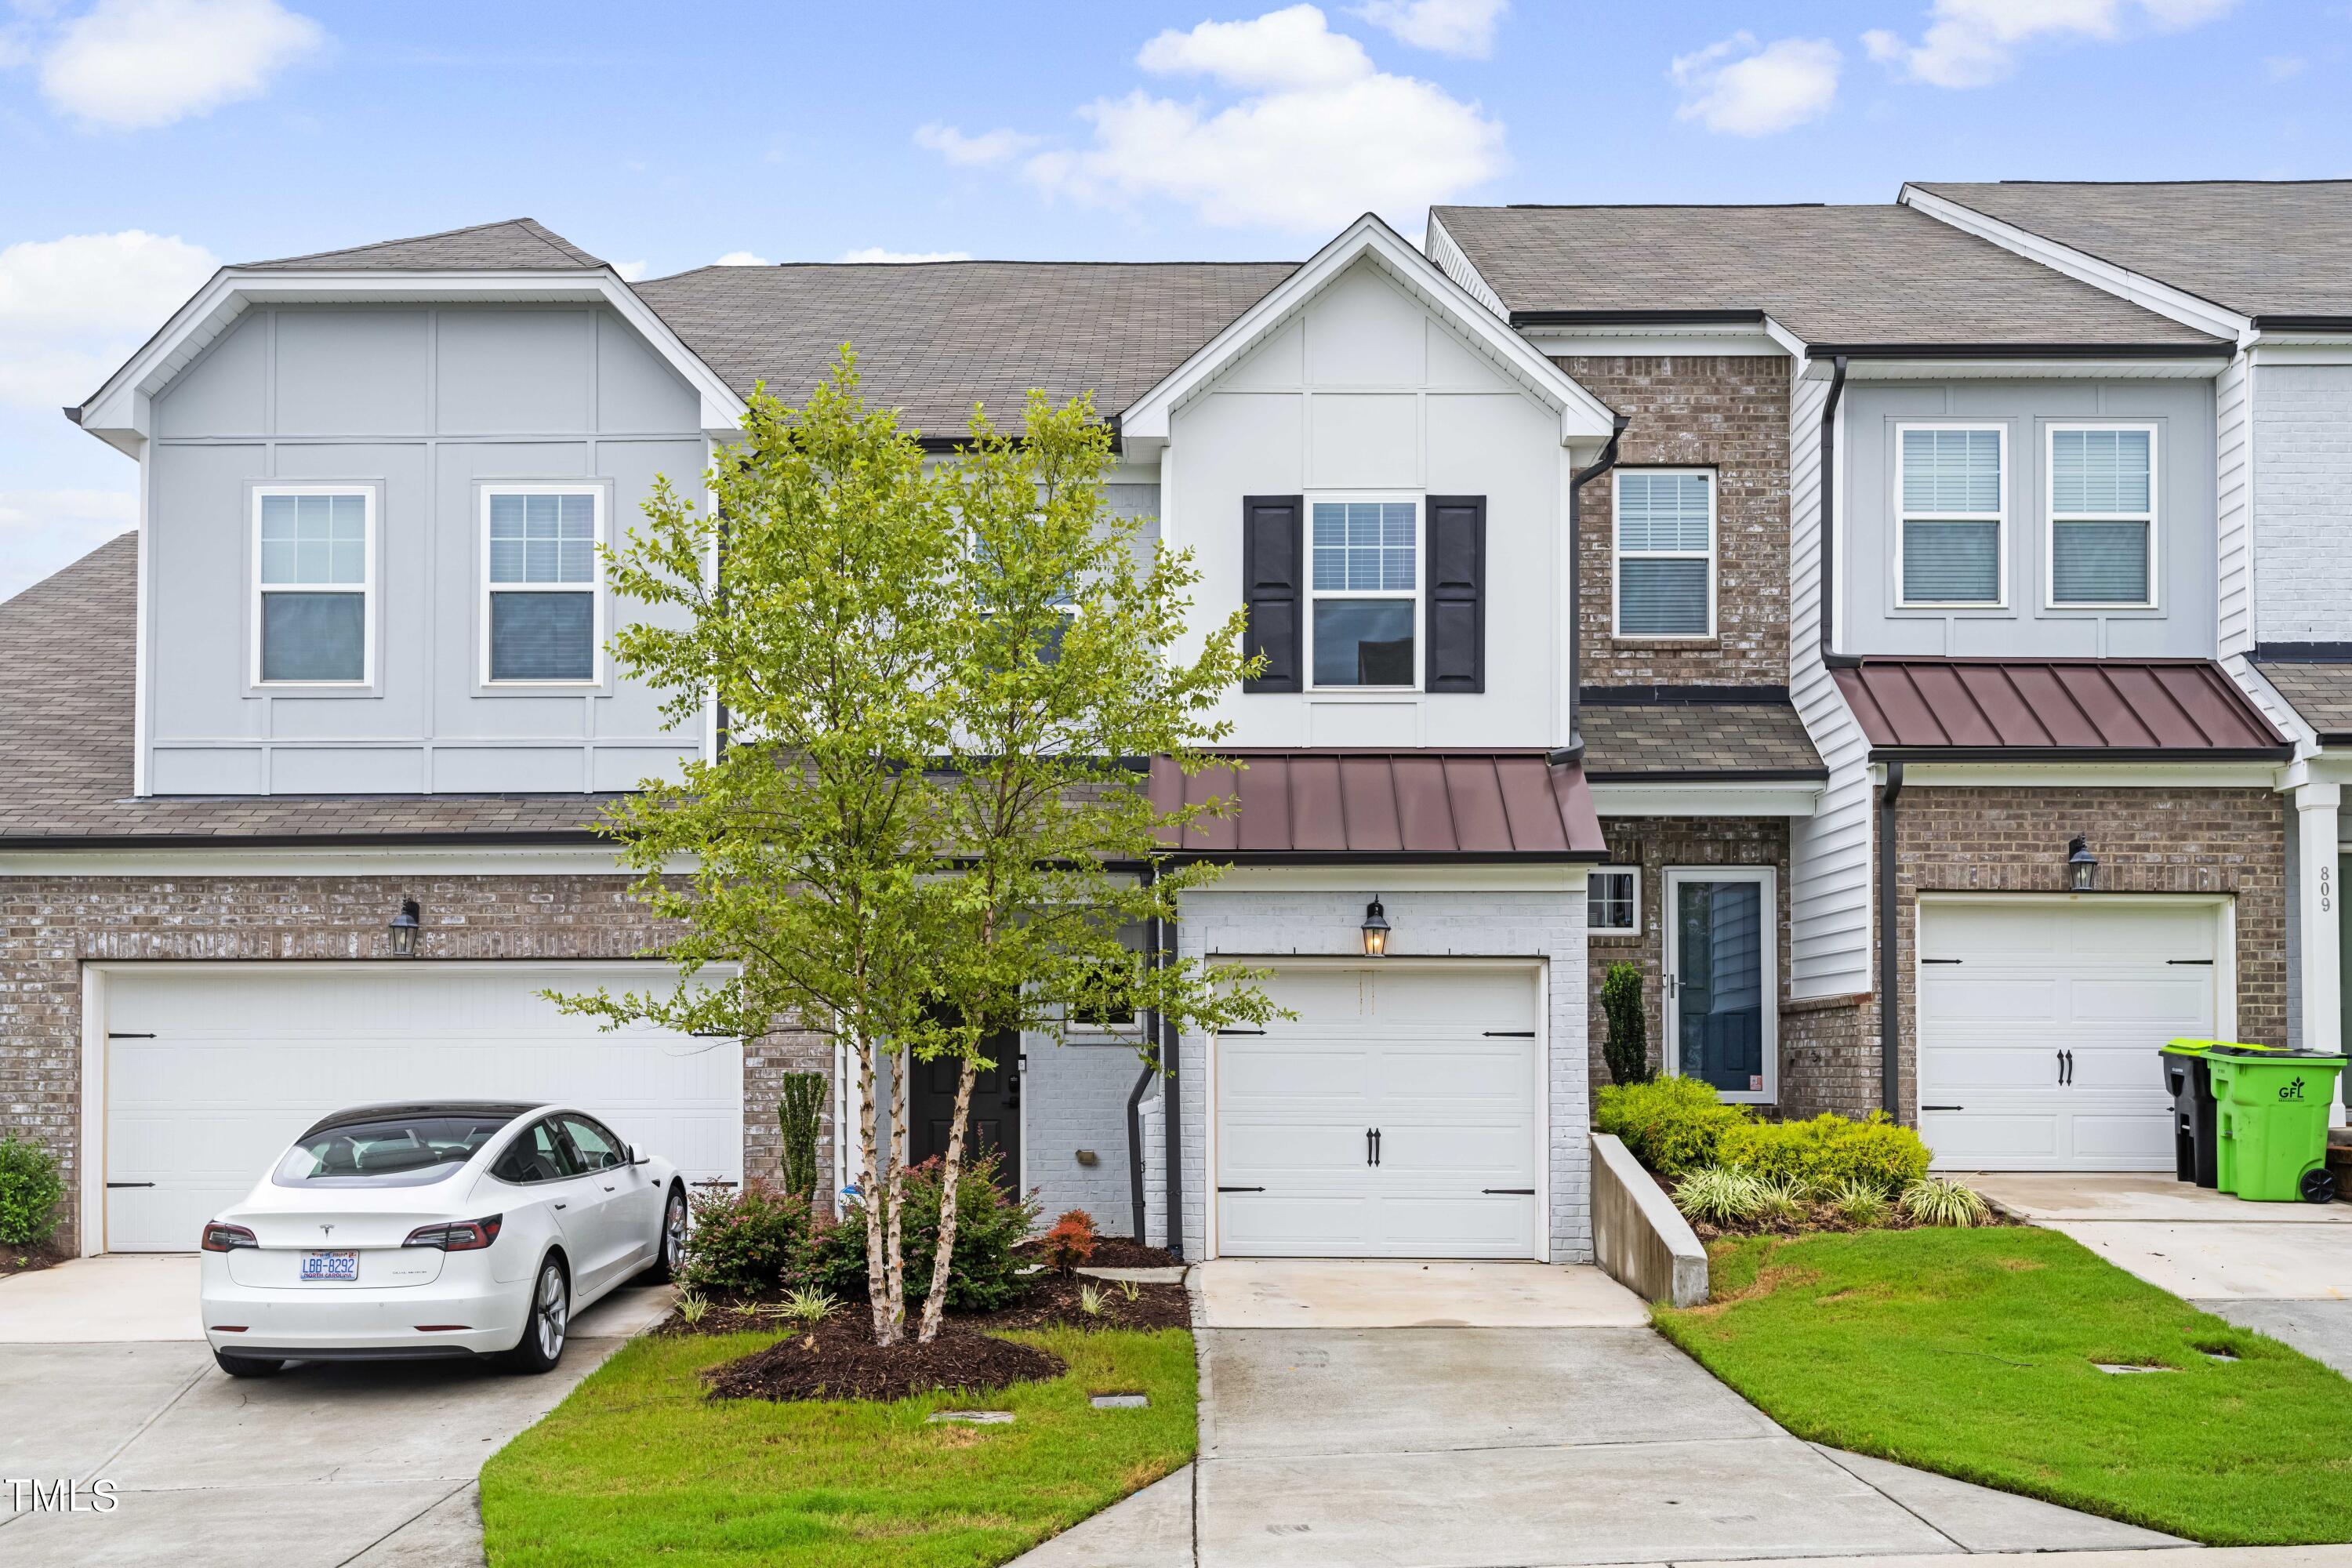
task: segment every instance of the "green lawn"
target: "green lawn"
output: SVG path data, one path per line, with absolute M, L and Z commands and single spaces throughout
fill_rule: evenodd
M 551 1568 L 650 1562 L 687 1568 L 751 1565 L 969 1565 L 999 1563 L 1192 1459 L 1195 1447 L 1195 1364 L 1189 1333 L 1057 1331 L 1004 1336 L 1045 1346 L 1069 1363 L 1065 1377 L 994 1393 L 927 1395 L 890 1404 L 704 1401 L 698 1370 L 773 1343 L 772 1333 L 706 1338 L 641 1338 L 625 1346 L 548 1415 L 494 1457 L 480 1477 L 487 1551 L 494 1568 Z M 1016 1412 L 1009 1426 L 926 1426 L 932 1410 L 978 1407 Z M 1095 1410 L 1089 1394 L 1137 1391 L 1151 1396 L 1148 1410 Z
M 2295 1351 L 2189 1307 L 2049 1230 L 2007 1227 L 1745 1238 L 1718 1244 L 1713 1255 L 1714 1300 L 1705 1308 L 1656 1312 L 1662 1331 L 1797 1436 L 2220 1545 L 2352 1541 L 2352 1384 Z M 2101 1373 L 2093 1363 L 2172 1366 L 2173 1372 L 2128 1375 Z M 2242 1360 L 2216 1363 L 2204 1351 L 2226 1351 Z

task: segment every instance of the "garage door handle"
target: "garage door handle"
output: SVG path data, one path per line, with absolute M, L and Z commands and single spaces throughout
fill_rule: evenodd
M 1482 1190 L 1483 1194 L 1489 1195 L 1534 1195 L 1535 1189 L 1511 1189 L 1488 1187 Z
M 1484 1032 L 1484 1037 L 1535 1038 L 1535 1030 L 1488 1030 Z
M 1263 1186 L 1234 1186 L 1221 1185 L 1216 1189 L 1220 1193 L 1264 1193 L 1266 1189 Z
M 118 1182 L 110 1181 L 105 1184 L 109 1190 L 131 1188 L 152 1188 L 157 1184 L 152 1181 L 140 1182 Z
M 2201 959 L 2174 959 L 2166 961 L 2168 965 L 2203 966 L 2211 966 L 2215 961 L 2210 958 Z
M 1919 961 L 1924 965 L 1959 965 L 1963 961 L 1956 958 L 1940 958 L 1926 957 Z
M 1918 1108 L 1922 1112 L 1934 1111 L 1961 1111 L 1965 1110 L 1965 1106 L 1958 1105 L 1922 1105 Z

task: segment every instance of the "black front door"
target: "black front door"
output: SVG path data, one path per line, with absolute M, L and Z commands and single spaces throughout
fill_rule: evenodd
M 968 1162 L 986 1151 L 999 1155 L 999 1186 L 1008 1194 L 1017 1194 L 1020 1181 L 1020 1105 L 1019 1042 L 1017 1035 L 1007 1032 L 991 1037 L 982 1049 L 997 1065 L 978 1074 L 972 1091 L 965 1152 Z M 915 1063 L 910 1108 L 911 1156 L 917 1163 L 946 1152 L 961 1068 L 959 1060 L 944 1056 L 933 1060 Z

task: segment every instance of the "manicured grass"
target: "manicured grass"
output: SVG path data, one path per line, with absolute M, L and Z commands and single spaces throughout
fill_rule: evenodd
M 1195 1367 L 1190 1333 L 1056 1331 L 1006 1335 L 1046 1347 L 1069 1363 L 1066 1376 L 989 1394 L 929 1394 L 892 1404 L 704 1401 L 698 1370 L 772 1344 L 776 1335 L 638 1339 L 622 1350 L 551 1413 L 491 1459 L 480 1478 L 487 1551 L 493 1568 L 563 1568 L 657 1562 L 671 1568 L 997 1564 L 1191 1460 L 1195 1447 Z M 1005 1426 L 925 1425 L 932 1410 L 1011 1409 L 1017 1420 Z M 1149 1409 L 1095 1410 L 1090 1394 L 1141 1391 L 1151 1397 Z
M 2215 1544 L 2304 1543 L 2352 1541 L 2352 1383 L 2285 1346 L 2196 1310 L 2106 1263 L 2055 1232 L 2010 1227 L 1742 1238 L 1717 1244 L 1712 1265 L 1715 1300 L 1704 1308 L 1657 1311 L 1661 1331 L 1797 1436 Z M 2093 1363 L 2165 1365 L 2177 1371 L 2115 1376 Z M 2243 1358 L 2216 1363 L 2208 1349 Z

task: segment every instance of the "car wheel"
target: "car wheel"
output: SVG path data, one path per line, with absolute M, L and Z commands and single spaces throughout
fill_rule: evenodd
M 648 1273 L 650 1283 L 664 1284 L 677 1280 L 683 1274 L 688 1225 L 688 1204 L 684 1187 L 673 1185 L 665 1202 L 656 1259 Z
M 216 1350 L 215 1353 L 216 1363 L 223 1372 L 233 1377 L 267 1377 L 278 1373 L 285 1364 L 283 1360 L 248 1357 Z
M 541 1262 L 521 1339 L 507 1358 L 517 1370 L 538 1374 L 551 1370 L 560 1361 L 565 1343 L 569 1321 L 569 1287 L 561 1260 L 551 1256 Z

